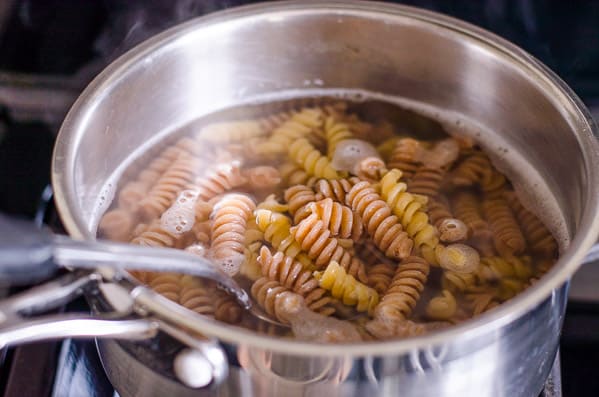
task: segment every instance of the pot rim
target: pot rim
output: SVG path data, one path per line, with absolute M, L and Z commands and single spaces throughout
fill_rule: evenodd
M 406 339 L 347 344 L 320 344 L 303 341 L 273 338 L 197 316 L 190 316 L 189 322 L 206 334 L 232 344 L 240 343 L 279 352 L 301 355 L 340 356 L 394 355 L 462 338 L 471 338 L 491 332 L 515 320 L 548 299 L 554 290 L 560 288 L 579 267 L 586 253 L 595 242 L 599 233 L 599 153 L 595 136 L 599 136 L 599 131 L 586 107 L 576 95 L 559 77 L 531 55 L 503 38 L 463 21 L 434 12 L 408 6 L 359 0 L 303 2 L 298 0 L 271 3 L 263 3 L 235 8 L 200 17 L 174 27 L 147 40 L 121 56 L 97 76 L 80 95 L 68 113 L 59 132 L 53 154 L 52 179 L 57 209 L 68 233 L 76 239 L 95 239 L 82 220 L 75 217 L 71 209 L 74 187 L 69 181 L 73 180 L 75 153 L 80 138 L 70 131 L 76 131 L 94 109 L 94 104 L 110 91 L 110 87 L 118 83 L 127 69 L 155 52 L 162 50 L 189 32 L 226 22 L 248 18 L 260 18 L 283 11 L 290 13 L 336 13 L 345 15 L 368 14 L 372 17 L 384 15 L 388 19 L 402 20 L 409 19 L 434 29 L 460 35 L 474 45 L 483 47 L 506 59 L 533 78 L 571 111 L 569 115 L 584 127 L 575 134 L 583 153 L 586 181 L 589 187 L 584 200 L 584 208 L 578 228 L 568 247 L 553 267 L 539 282 L 495 309 L 463 323 L 421 336 Z

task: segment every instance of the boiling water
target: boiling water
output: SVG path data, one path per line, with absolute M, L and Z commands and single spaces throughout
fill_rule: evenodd
M 541 216 L 558 241 L 561 250 L 568 245 L 568 237 L 563 219 L 558 206 L 542 177 L 528 163 L 522 154 L 511 148 L 499 135 L 493 134 L 483 126 L 463 116 L 404 99 L 359 91 L 332 92 L 323 90 L 313 91 L 288 91 L 275 97 L 262 97 L 245 104 L 201 117 L 171 131 L 165 131 L 132 154 L 130 162 L 121 166 L 106 185 L 96 208 L 99 216 L 108 208 L 115 209 L 119 204 L 115 198 L 122 188 L 135 180 L 148 164 L 167 147 L 185 136 L 193 136 L 203 127 L 212 123 L 259 118 L 284 110 L 297 109 L 306 106 L 319 106 L 341 100 L 348 104 L 347 113 L 356 115 L 364 122 L 374 125 L 388 124 L 395 133 L 426 141 L 434 141 L 450 136 L 473 138 L 489 156 L 495 167 L 507 176 L 522 202 Z M 193 227 L 194 219 L 193 207 L 198 199 L 193 191 L 180 192 L 175 201 L 162 216 L 161 228 L 171 234 L 188 232 Z M 413 320 L 426 321 L 425 309 L 427 302 L 441 292 L 441 270 L 433 268 L 421 297 L 414 311 Z M 212 144 L 206 147 L 206 156 L 198 155 L 200 159 L 197 163 L 198 175 L 214 171 L 214 152 L 219 150 L 219 145 Z M 243 143 L 229 156 L 221 153 L 222 165 L 229 166 L 243 149 Z M 248 159 L 241 165 L 241 169 L 262 164 L 262 158 Z M 243 189 L 244 193 L 253 195 L 259 202 L 270 192 L 254 192 Z M 342 316 L 355 316 L 354 311 L 338 308 Z M 281 163 L 269 161 L 267 165 L 277 168 Z M 274 189 L 278 199 L 282 200 L 281 189 Z M 197 252 L 207 252 L 204 248 L 209 249 L 209 242 L 204 242 L 205 247 Z M 198 246 L 197 242 L 187 240 L 186 244 Z M 251 284 L 246 280 L 241 280 L 246 286 Z M 140 221 L 134 217 L 134 222 Z

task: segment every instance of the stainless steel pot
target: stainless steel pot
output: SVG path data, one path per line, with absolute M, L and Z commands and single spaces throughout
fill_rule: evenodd
M 229 372 L 202 391 L 194 391 L 169 378 L 160 376 L 138 348 L 111 342 L 99 346 L 108 373 L 122 396 L 182 394 L 261 395 L 325 395 L 484 396 L 533 396 L 539 393 L 555 357 L 566 300 L 567 282 L 597 237 L 599 226 L 599 158 L 594 135 L 598 132 L 583 104 L 560 79 L 524 51 L 490 33 L 454 19 L 418 9 L 382 3 L 347 1 L 321 3 L 296 1 L 272 3 L 230 10 L 188 22 L 145 42 L 116 61 L 89 85 L 68 114 L 58 137 L 53 161 L 53 180 L 59 212 L 69 233 L 77 238 L 93 240 L 99 216 L 111 198 L 116 179 L 128 163 L 155 142 L 194 119 L 220 109 L 276 94 L 310 95 L 310 89 L 358 89 L 422 103 L 459 115 L 464 120 L 475 120 L 480 127 L 471 133 L 485 143 L 487 149 L 504 158 L 507 149 L 511 161 L 503 166 L 559 234 L 563 252 L 556 266 L 536 285 L 499 308 L 449 330 L 407 340 L 347 345 L 320 345 L 306 342 L 275 339 L 219 324 L 164 302 L 149 293 L 133 294 L 137 314 L 151 314 L 169 332 L 183 340 L 190 330 L 217 339 L 229 358 Z M 108 292 L 105 297 L 111 305 L 119 307 L 119 298 Z

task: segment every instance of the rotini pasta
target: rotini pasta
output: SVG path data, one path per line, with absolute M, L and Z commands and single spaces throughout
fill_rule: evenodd
M 331 261 L 323 272 L 314 272 L 314 276 L 318 279 L 321 287 L 330 291 L 332 296 L 342 300 L 345 305 L 355 305 L 357 310 L 362 312 L 367 311 L 372 314 L 379 301 L 378 293 L 373 289 L 361 283 L 352 276 L 346 273 L 345 269 L 335 261 Z
M 522 206 L 509 182 L 470 137 L 439 138 L 433 130 L 424 141 L 395 133 L 421 129 L 415 125 L 398 125 L 367 106 L 317 97 L 251 106 L 261 117 L 207 124 L 200 120 L 189 125 L 189 132 L 203 125 L 199 133 L 165 141 L 166 147 L 156 147 L 125 171 L 113 206 L 99 222 L 98 234 L 111 239 L 149 246 L 178 248 L 223 266 L 244 286 L 249 286 L 258 306 L 287 327 L 272 326 L 244 312 L 235 300 L 212 282 L 188 276 L 136 271 L 132 275 L 158 292 L 198 314 L 275 336 L 293 337 L 319 342 L 344 342 L 409 337 L 440 329 L 488 311 L 534 284 L 552 266 L 557 254 L 557 243 L 541 221 Z M 150 158 L 145 168 L 141 169 L 142 160 Z M 234 114 L 247 116 L 246 109 Z M 357 115 L 368 117 L 367 123 Z
M 359 259 L 355 257 L 339 244 L 339 240 L 334 238 L 330 237 L 331 233 L 322 222 L 314 213 L 290 229 L 291 234 L 296 241 L 300 243 L 301 247 L 314 262 L 317 268 L 321 268 L 332 261 L 335 261 L 341 265 L 344 270 L 361 281 L 367 282 L 367 277 L 364 265 Z
M 308 140 L 301 138 L 293 142 L 289 147 L 289 155 L 297 164 L 301 165 L 308 174 L 321 178 L 333 179 L 338 178 L 338 173 L 331 165 L 329 160 L 318 151 Z
M 346 196 L 346 203 L 362 217 L 366 231 L 373 239 L 375 243 L 389 258 L 400 259 L 407 257 L 411 252 L 413 246 L 413 242 L 403 230 L 398 218 L 391 213 L 391 209 L 380 197 L 368 182 L 359 182 L 353 186 Z

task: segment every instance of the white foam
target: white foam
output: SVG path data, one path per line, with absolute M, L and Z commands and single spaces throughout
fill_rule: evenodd
M 194 209 L 198 198 L 198 192 L 193 190 L 183 190 L 178 196 L 174 203 L 161 215 L 161 227 L 170 233 L 175 234 L 182 234 L 192 229 L 195 221 L 195 213 Z

